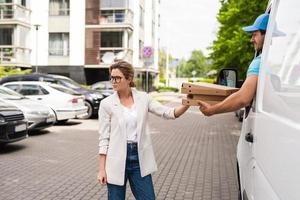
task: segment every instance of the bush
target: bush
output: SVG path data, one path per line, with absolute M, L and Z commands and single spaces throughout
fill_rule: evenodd
M 165 84 L 166 84 L 166 79 L 160 79 L 159 82 Z
M 12 75 L 21 75 L 28 74 L 32 72 L 32 69 L 20 70 L 19 68 L 15 67 L 10 67 L 6 66 L 8 67 L 0 67 L 0 77 L 2 77 Z
M 216 79 L 214 78 L 206 78 L 202 79 L 196 82 L 201 82 L 212 83 L 216 83 Z
M 178 88 L 170 87 L 158 87 L 156 90 L 159 92 L 177 92 L 180 90 Z

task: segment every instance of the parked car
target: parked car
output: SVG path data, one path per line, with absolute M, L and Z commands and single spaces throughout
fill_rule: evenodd
M 33 100 L 39 101 L 41 103 L 48 106 L 53 109 L 56 116 L 56 121 L 61 124 L 67 122 L 69 119 L 81 117 L 87 115 L 87 108 L 84 104 L 84 96 L 70 89 L 60 85 L 51 83 L 34 81 L 26 81 L 24 82 L 21 81 L 17 82 L 10 82 L 3 84 L 3 86 L 13 90 Z
M 2 86 L 0 86 L 0 98 L 6 102 L 7 102 L 15 106 L 20 109 L 24 113 L 25 117 L 28 121 L 28 129 L 31 130 L 38 130 L 46 128 L 53 125 L 56 121 L 55 114 L 53 110 L 48 106 L 42 104 L 36 101 L 30 99 L 12 90 Z
M 0 101 L 0 144 L 2 145 L 8 143 L 15 142 L 26 138 L 27 136 L 27 122 L 24 117 L 23 112 L 16 107 L 8 103 L 1 100 Z
M 83 118 L 90 118 L 93 116 L 98 114 L 98 112 L 100 101 L 105 97 L 99 92 L 94 90 L 90 90 L 86 88 L 83 87 L 79 84 L 73 80 L 67 77 L 59 75 L 48 74 L 36 73 L 31 73 L 33 74 L 21 75 L 17 75 L 4 77 L 0 80 L 0 84 L 3 84 L 8 82 L 17 81 L 39 81 L 55 83 L 59 84 L 72 89 L 85 96 L 84 104 L 88 107 L 88 114 Z
M 106 97 L 114 93 L 114 91 L 112 87 L 111 81 L 99 81 L 101 82 L 97 82 L 91 85 L 91 89 L 93 90 L 97 90 L 98 91 L 103 95 L 105 96 L 103 97 Z

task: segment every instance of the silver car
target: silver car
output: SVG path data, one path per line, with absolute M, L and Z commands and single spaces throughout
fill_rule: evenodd
M 19 108 L 23 112 L 25 117 L 28 121 L 28 129 L 31 130 L 37 130 L 46 128 L 53 125 L 56 121 L 55 113 L 53 111 L 50 107 L 43 105 L 38 102 L 29 99 L 9 89 L 2 86 L 0 86 L 0 97 L 2 100 L 14 105 Z
M 101 82 L 97 82 L 92 85 L 91 84 L 91 88 L 92 90 L 96 90 L 98 91 L 105 97 L 109 96 L 114 93 L 114 91 L 112 87 L 111 81 L 99 81 Z

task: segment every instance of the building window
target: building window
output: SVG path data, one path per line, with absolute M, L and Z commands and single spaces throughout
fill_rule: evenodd
M 5 3 L 3 4 L 8 3 L 12 3 L 12 0 L 6 0 L 2 1 L 4 0 L 0 0 L 0 3 Z
M 69 54 L 69 33 L 49 33 L 49 55 L 52 56 L 68 56 Z
M 21 0 L 21 5 L 25 7 L 26 7 L 26 0 Z
M 155 23 L 156 22 L 152 21 L 152 37 L 154 40 L 155 36 Z
M 139 22 L 140 26 L 141 27 L 143 28 L 144 26 L 144 11 L 142 7 L 140 5 L 140 24 Z
M 122 47 L 123 45 L 123 32 L 101 32 L 101 47 Z
M 101 0 L 100 3 L 100 7 L 103 8 L 125 8 L 127 4 L 127 0 Z
M 69 15 L 70 5 L 69 0 L 50 0 L 49 9 L 49 15 L 52 16 L 67 16 Z
M 139 40 L 139 58 L 142 59 L 143 57 L 143 52 L 144 42 L 141 40 Z
M 0 28 L 0 36 L 1 34 L 0 41 L 0 45 L 12 45 L 13 39 L 13 29 L 11 28 Z
M 100 19 L 101 23 L 123 23 L 125 20 L 125 11 L 123 10 L 103 10 L 102 12 L 101 10 L 101 15 Z

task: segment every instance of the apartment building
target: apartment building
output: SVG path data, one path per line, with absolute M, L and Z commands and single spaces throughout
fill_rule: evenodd
M 9 66 L 30 67 L 31 65 L 30 61 L 31 49 L 29 42 L 30 40 L 30 31 L 31 27 L 30 20 L 31 11 L 30 9 L 29 1 L 21 0 L 0 0 L 0 66 Z
M 32 11 L 31 18 L 31 23 L 33 27 L 31 33 L 33 46 L 32 47 L 31 62 L 33 69 L 39 72 L 64 75 L 72 78 L 81 83 L 85 83 L 86 81 L 84 66 L 84 46 L 85 42 L 84 38 L 85 32 L 85 14 L 84 10 L 85 4 L 85 0 L 78 0 L 74 1 L 68 0 L 31 0 L 31 7 Z
M 20 22 L 14 27 L 27 27 L 27 36 L 25 41 L 23 32 L 18 35 L 16 30 L 13 36 L 17 41 L 8 43 L 13 46 L 22 40 L 24 44 L 22 48 L 28 48 L 27 65 L 15 65 L 23 67 L 31 67 L 39 72 L 58 74 L 64 75 L 72 78 L 79 82 L 90 84 L 103 80 L 108 80 L 109 76 L 108 67 L 114 60 L 119 59 L 125 60 L 133 64 L 137 72 L 136 77 L 138 86 L 143 89 L 150 88 L 158 72 L 158 56 L 159 0 L 78 0 L 74 1 L 68 0 L 31 0 L 29 5 L 29 0 L 13 0 L 16 2 L 4 3 L 7 4 L 17 5 L 28 13 L 27 19 Z M 7 44 L 1 41 L 0 45 Z M 13 67 L 15 63 L 10 62 Z M 0 20 L 0 27 L 3 26 Z
M 158 35 L 159 21 L 159 0 L 141 0 L 137 1 L 133 0 L 86 0 L 86 7 L 85 62 L 86 76 L 89 84 L 99 80 L 107 80 L 109 73 L 108 68 L 113 59 L 122 59 L 132 63 L 136 71 L 136 81 L 139 88 L 150 90 L 154 80 L 158 73 L 158 43 L 159 39 Z

